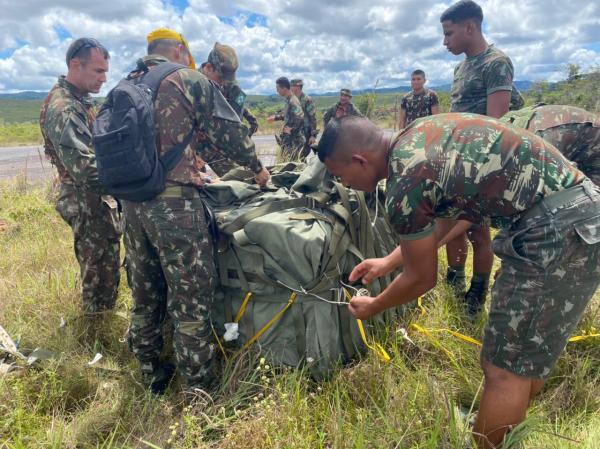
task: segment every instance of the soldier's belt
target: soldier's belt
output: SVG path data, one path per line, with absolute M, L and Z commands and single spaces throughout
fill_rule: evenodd
M 163 192 L 158 195 L 158 197 L 169 198 L 181 198 L 188 199 L 201 197 L 198 188 L 193 186 L 168 186 Z

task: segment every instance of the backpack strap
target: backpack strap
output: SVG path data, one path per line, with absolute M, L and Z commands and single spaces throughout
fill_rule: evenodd
M 165 78 L 176 71 L 187 67 L 180 64 L 168 62 L 164 62 L 155 66 L 138 79 L 137 84 L 143 84 L 147 86 L 151 89 L 153 103 L 156 98 L 160 85 Z M 159 159 L 167 172 L 173 169 L 180 160 L 186 147 L 190 144 L 193 138 L 195 130 L 195 125 L 192 129 L 181 143 L 175 145 L 167 152 L 162 155 Z

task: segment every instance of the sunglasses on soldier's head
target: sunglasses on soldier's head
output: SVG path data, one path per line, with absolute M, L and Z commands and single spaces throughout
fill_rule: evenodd
M 85 39 L 81 39 L 81 43 L 72 51 L 68 58 L 68 62 L 69 61 L 75 58 L 78 53 L 83 49 L 86 48 L 100 48 L 101 44 L 95 39 L 89 38 L 83 38 Z

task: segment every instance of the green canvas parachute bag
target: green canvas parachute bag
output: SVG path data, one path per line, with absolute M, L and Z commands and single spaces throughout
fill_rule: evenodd
M 353 267 L 364 258 L 384 256 L 397 247 L 390 226 L 383 216 L 374 217 L 375 211 L 369 208 L 363 193 L 347 189 L 330 179 L 323 165 L 317 159 L 306 167 L 302 165 L 280 166 L 272 170 L 275 187 L 263 192 L 257 186 L 234 180 L 207 185 L 203 190 L 204 199 L 214 214 L 219 234 L 216 255 L 220 286 L 213 318 L 215 329 L 224 349 L 243 350 L 256 344 L 271 364 L 295 367 L 306 366 L 314 378 L 324 378 L 336 364 L 352 361 L 370 346 L 382 359 L 387 356 L 384 349 L 371 340 L 374 327 L 393 321 L 398 311 L 394 309 L 361 324 L 349 312 L 347 305 L 348 296 L 357 292 L 345 283 Z M 393 274 L 369 284 L 368 293 L 375 296 L 390 283 Z M 246 174 L 242 171 L 228 177 L 242 179 Z

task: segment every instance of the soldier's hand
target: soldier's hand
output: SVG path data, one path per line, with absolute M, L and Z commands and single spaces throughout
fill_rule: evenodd
M 275 120 L 275 116 L 273 115 L 269 116 L 267 118 L 268 123 L 269 122 L 274 122 Z
M 315 144 L 316 140 L 317 139 L 313 136 L 311 136 L 308 141 L 308 145 L 311 146 Z
M 349 309 L 352 314 L 355 317 L 362 320 L 367 319 L 376 314 L 380 312 L 377 302 L 375 297 L 365 296 L 354 296 L 351 300 L 349 305 Z
M 250 126 L 249 133 L 249 137 L 250 137 L 255 134 L 258 129 L 258 124 L 253 124 Z
M 282 132 L 286 134 L 291 134 L 292 129 L 290 128 L 292 127 L 286 126 L 284 128 L 283 126 Z
M 382 276 L 384 276 L 394 269 L 390 266 L 386 258 L 373 258 L 371 259 L 366 259 L 356 266 L 349 275 L 349 280 L 352 284 L 362 278 L 362 284 L 367 285 L 373 280 Z
M 262 170 L 255 175 L 255 180 L 260 187 L 265 187 L 270 178 L 270 174 L 266 168 L 262 168 Z

